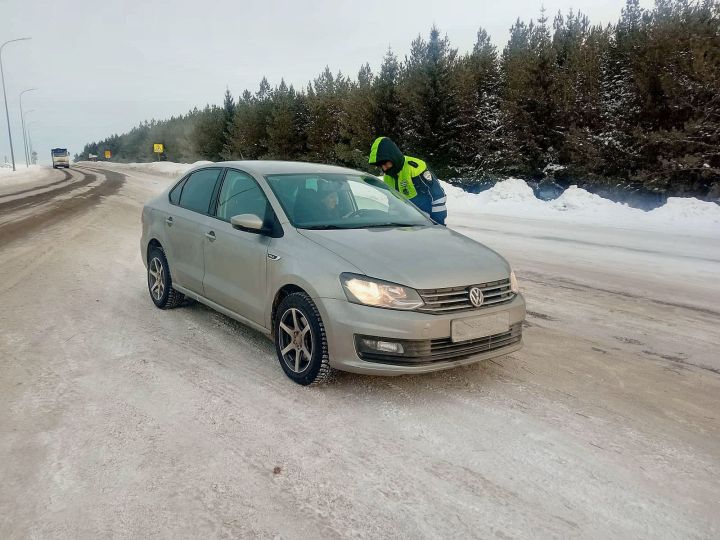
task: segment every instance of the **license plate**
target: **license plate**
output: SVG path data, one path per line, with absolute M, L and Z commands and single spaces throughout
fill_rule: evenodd
M 464 319 L 458 319 L 451 321 L 451 342 L 458 342 L 481 338 L 496 334 L 504 333 L 509 330 L 509 314 L 506 312 Z

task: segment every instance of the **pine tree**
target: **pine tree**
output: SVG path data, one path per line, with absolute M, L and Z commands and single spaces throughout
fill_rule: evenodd
M 383 60 L 378 77 L 373 81 L 373 100 L 376 105 L 376 115 L 374 123 L 374 131 L 376 136 L 386 136 L 398 142 L 402 142 L 400 123 L 400 114 L 401 104 L 398 95 L 398 84 L 400 72 L 400 66 L 396 55 L 389 48 Z
M 298 114 L 296 92 L 292 86 L 288 87 L 283 79 L 280 84 L 272 93 L 269 123 L 267 127 L 267 158 L 289 160 L 295 158 L 303 151 L 302 140 L 298 126 Z
M 221 154 L 223 149 L 224 139 L 224 116 L 223 109 L 219 107 L 207 105 L 200 116 L 195 127 L 193 135 L 195 151 L 202 159 L 213 161 L 218 161 L 222 159 Z
M 228 87 L 226 90 L 224 97 L 223 110 L 223 123 L 224 127 L 223 132 L 223 149 L 229 142 L 231 129 L 236 107 L 235 101 Z
M 328 163 L 337 162 L 336 147 L 340 140 L 342 100 L 348 88 L 348 84 L 344 76 L 340 73 L 334 77 L 328 66 L 312 83 L 312 91 L 308 95 L 309 118 L 307 132 L 308 159 L 315 162 Z
M 370 147 L 377 134 L 376 130 L 377 114 L 378 109 L 373 88 L 374 77 L 369 64 L 365 63 L 359 71 L 356 84 L 352 84 L 343 95 L 340 127 L 340 142 L 337 147 L 337 154 L 339 161 L 346 165 L 357 168 L 367 168 L 367 155 Z
M 457 95 L 451 82 L 457 67 L 457 50 L 451 47 L 447 36 L 441 38 L 439 29 L 433 26 L 427 42 L 420 36 L 413 41 L 410 55 L 406 58 L 401 71 L 399 94 L 402 105 L 400 120 L 402 132 L 401 142 L 408 152 L 422 157 L 429 162 L 439 174 L 447 173 L 449 163 L 448 158 L 459 128 L 459 116 Z
M 477 40 L 471 53 L 460 59 L 453 81 L 458 101 L 458 122 L 455 143 L 450 152 L 450 162 L 454 164 L 453 172 L 462 177 L 474 177 L 480 179 L 501 173 L 507 156 L 502 133 L 503 126 L 500 105 L 500 76 L 497 51 L 486 31 L 481 28 L 477 34 Z

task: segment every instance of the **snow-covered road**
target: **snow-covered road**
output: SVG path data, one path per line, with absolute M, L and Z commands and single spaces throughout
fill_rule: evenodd
M 301 538 L 361 536 L 412 538 L 528 538 L 561 537 L 624 538 L 717 538 L 720 534 L 720 285 L 720 251 L 716 238 L 486 215 L 452 214 L 450 225 L 498 250 L 513 263 L 528 304 L 525 349 L 496 361 L 426 376 L 375 378 L 341 373 L 330 385 L 300 388 L 283 375 L 269 340 L 200 304 L 162 312 L 149 302 L 139 248 L 141 204 L 173 180 L 126 167 L 113 172 L 98 166 L 52 171 L 0 191 L 0 537 L 222 537 Z

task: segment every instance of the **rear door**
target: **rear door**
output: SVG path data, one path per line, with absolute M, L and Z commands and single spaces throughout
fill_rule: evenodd
M 234 229 L 230 223 L 231 217 L 243 214 L 255 214 L 266 222 L 275 218 L 269 203 L 258 182 L 250 175 L 236 169 L 227 169 L 218 198 L 214 219 L 205 232 L 215 238 L 207 243 L 205 253 L 205 274 L 203 283 L 206 297 L 216 303 L 256 323 L 264 326 L 264 317 L 268 304 L 267 280 L 266 275 L 268 246 L 272 239 L 264 235 Z
M 177 205 L 172 207 L 171 211 L 165 219 L 165 229 L 169 255 L 169 264 L 173 281 L 203 296 L 204 254 L 208 224 L 212 219 L 209 215 L 222 170 L 221 168 L 204 168 L 192 173 L 183 184 Z

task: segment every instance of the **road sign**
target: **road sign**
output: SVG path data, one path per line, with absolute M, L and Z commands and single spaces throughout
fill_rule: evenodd
M 156 143 L 152 146 L 154 146 L 154 153 L 158 153 L 159 154 L 164 152 L 164 144 L 160 143 Z
M 110 150 L 106 150 L 105 149 L 104 154 L 105 159 L 110 159 L 111 157 L 111 152 Z

